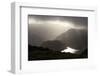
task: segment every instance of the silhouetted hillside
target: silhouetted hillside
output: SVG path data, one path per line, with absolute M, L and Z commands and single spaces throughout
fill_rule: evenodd
M 66 48 L 65 44 L 62 42 L 58 40 L 54 40 L 50 41 L 51 40 L 47 41 L 46 41 L 41 44 L 41 47 L 48 48 L 55 51 L 60 51 Z
M 86 49 L 79 55 L 82 57 L 87 57 L 88 59 L 88 49 Z
M 29 45 L 28 50 L 28 59 L 29 61 L 34 60 L 44 60 L 57 59 L 70 59 L 83 58 L 87 58 L 87 54 L 86 56 L 82 54 L 84 54 L 85 53 L 81 54 L 83 55 L 79 54 L 65 53 L 61 53 L 60 51 L 56 51 L 46 48 L 34 46 Z

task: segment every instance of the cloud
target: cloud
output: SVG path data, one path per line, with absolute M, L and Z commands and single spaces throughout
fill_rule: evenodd
M 69 30 L 70 29 L 74 28 L 75 29 L 87 29 L 87 17 L 75 17 L 61 16 L 50 16 L 36 15 L 29 15 L 28 18 L 28 32 L 29 44 L 35 45 L 33 44 L 36 43 L 36 45 L 40 45 L 40 43 L 42 43 L 44 41 L 49 40 L 53 40 L 58 36 L 63 33 Z

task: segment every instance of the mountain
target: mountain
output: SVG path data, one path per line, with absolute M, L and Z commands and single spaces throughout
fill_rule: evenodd
M 88 43 L 87 30 L 85 29 L 69 29 L 69 30 L 63 33 L 57 37 L 56 36 L 56 40 L 58 40 L 65 44 L 66 48 L 68 46 L 75 49 L 79 50 L 83 50 L 87 48 L 87 43 L 88 45 L 87 41 Z
M 64 49 L 66 48 L 64 47 L 66 47 L 64 43 L 58 40 L 50 40 L 43 42 L 41 45 L 41 47 L 48 48 L 55 51 L 60 51 Z

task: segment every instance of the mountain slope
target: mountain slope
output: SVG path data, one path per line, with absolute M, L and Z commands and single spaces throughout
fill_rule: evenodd
M 67 48 L 67 46 L 68 46 L 75 49 L 79 50 L 83 50 L 87 48 L 87 43 L 88 45 L 87 41 L 88 39 L 87 34 L 87 30 L 85 29 L 71 29 L 67 31 L 60 35 L 61 36 L 56 37 L 56 40 L 58 40 L 65 44 Z

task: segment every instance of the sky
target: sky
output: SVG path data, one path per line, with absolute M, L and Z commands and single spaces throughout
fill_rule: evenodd
M 35 46 L 37 46 L 41 45 L 42 42 L 49 40 L 55 40 L 57 36 L 61 35 L 62 34 L 70 29 L 76 29 L 76 30 L 80 29 L 84 30 L 82 29 L 87 29 L 88 25 L 87 27 L 88 22 L 88 18 L 86 17 L 79 17 L 63 16 L 52 16 L 48 15 L 50 16 L 44 15 L 28 15 L 28 44 Z

